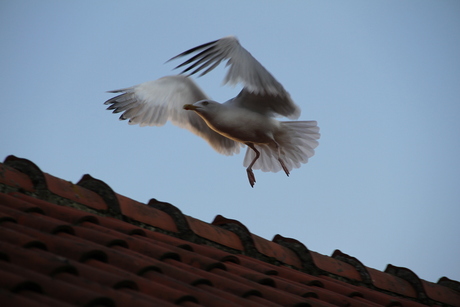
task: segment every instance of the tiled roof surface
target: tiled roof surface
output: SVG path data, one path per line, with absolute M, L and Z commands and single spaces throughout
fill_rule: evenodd
M 460 306 L 460 282 L 443 277 L 436 283 L 422 280 L 413 272 L 406 268 L 389 265 L 384 272 L 367 267 L 355 258 L 336 250 L 330 257 L 311 251 L 302 242 L 277 235 L 270 242 L 253 234 L 240 222 L 219 216 L 210 224 L 186 215 L 173 205 L 152 199 L 147 205 L 115 193 L 106 183 L 85 174 L 76 185 L 43 172 L 29 160 L 8 156 L 0 168 L 0 306 L 282 306 Z

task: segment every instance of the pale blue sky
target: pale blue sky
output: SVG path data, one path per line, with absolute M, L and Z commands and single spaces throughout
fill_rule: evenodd
M 48 173 L 76 183 L 85 172 L 106 182 L 118 193 L 142 202 L 154 198 L 174 204 L 186 214 L 210 223 L 217 214 L 241 221 L 254 233 L 270 240 L 277 234 L 297 239 L 313 250 L 329 256 L 336 248 L 359 259 L 367 266 L 381 270 L 389 263 L 411 269 L 421 278 L 434 282 L 443 275 L 460 281 L 460 105 L 460 1 L 230 1 L 11 1 L 0 1 L 0 86 L 2 97 L 0 156 L 2 160 L 10 154 L 29 159 Z M 255 172 L 257 183 L 253 189 L 248 185 L 242 154 L 230 157 L 219 155 L 199 137 L 170 124 L 160 127 L 130 126 L 105 109 L 103 102 L 113 96 L 104 91 L 130 86 L 174 73 L 171 69 L 179 62 L 165 63 L 171 57 L 189 48 L 229 35 L 236 35 L 240 41 L 285 87 L 302 110 L 301 120 L 318 120 L 322 136 L 315 156 L 288 178 L 282 173 Z M 221 68 L 196 81 L 215 100 L 223 102 L 237 94 L 239 88 L 221 87 L 225 69 Z

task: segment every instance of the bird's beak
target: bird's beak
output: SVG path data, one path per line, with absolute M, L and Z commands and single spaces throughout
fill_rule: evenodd
M 196 110 L 198 109 L 198 107 L 191 104 L 185 104 L 183 107 L 183 109 L 188 110 L 193 110 L 191 111 Z

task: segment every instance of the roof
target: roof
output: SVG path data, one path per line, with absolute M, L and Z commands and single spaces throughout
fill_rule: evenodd
M 384 272 L 367 267 L 357 259 L 338 250 L 329 257 L 310 250 L 302 243 L 294 239 L 277 235 L 270 241 L 253 234 L 241 222 L 218 215 L 210 224 L 186 215 L 175 206 L 152 199 L 146 205 L 116 193 L 103 181 L 85 175 L 75 184 L 43 172 L 31 161 L 9 155 L 0 167 L 0 300 L 3 306 L 279 306 L 460 306 L 460 282 L 443 277 L 436 283 L 423 280 L 407 268 L 388 265 Z

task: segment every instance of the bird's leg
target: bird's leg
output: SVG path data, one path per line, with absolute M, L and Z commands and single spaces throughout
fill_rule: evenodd
M 281 158 L 281 148 L 278 143 L 274 140 L 274 142 L 278 152 L 278 160 L 280 163 L 287 176 L 289 176 L 290 172 L 289 171 L 284 163 L 284 162 Z
M 260 153 L 255 147 L 252 143 L 247 143 L 246 145 L 252 149 L 256 154 L 256 156 L 255 157 L 246 170 L 251 187 L 253 187 L 255 182 L 256 182 L 254 172 L 253 174 L 252 167 L 260 156 Z

